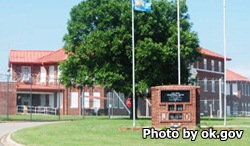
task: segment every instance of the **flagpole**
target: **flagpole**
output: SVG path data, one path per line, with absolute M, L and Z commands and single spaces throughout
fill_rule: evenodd
M 137 126 L 136 125 L 135 120 L 135 54 L 134 45 L 135 47 L 134 42 L 134 1 L 132 1 L 132 78 L 133 90 L 132 88 L 133 92 L 132 90 L 133 94 L 133 100 L 132 104 L 133 102 L 132 108 L 133 106 L 133 114 L 132 112 L 133 116 L 133 127 Z
M 178 85 L 182 84 L 181 83 L 181 70 L 180 65 L 181 67 L 180 62 L 180 7 L 179 9 L 180 5 L 180 0 L 177 0 L 177 25 L 178 29 L 177 27 L 178 31 Z
M 226 88 L 226 71 L 227 73 L 226 68 L 226 0 L 224 0 L 223 5 L 223 9 L 224 25 L 224 126 L 226 126 L 226 104 L 227 106 L 226 101 L 226 95 L 227 97 Z

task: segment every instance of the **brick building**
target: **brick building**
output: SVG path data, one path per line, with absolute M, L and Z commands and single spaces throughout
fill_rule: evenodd
M 76 89 L 72 87 L 66 88 L 58 82 L 58 78 L 60 75 L 60 71 L 58 67 L 58 63 L 67 59 L 64 49 L 60 49 L 55 51 L 51 51 L 17 50 L 11 50 L 9 57 L 9 66 L 11 70 L 11 82 L 13 82 L 11 86 L 12 93 L 8 94 L 16 96 L 10 97 L 11 107 L 15 109 L 23 108 L 23 106 L 28 106 L 32 105 L 32 110 L 37 110 L 45 108 L 50 110 L 52 113 L 58 114 L 58 109 L 60 105 L 60 113 L 66 115 L 80 115 L 82 110 L 81 89 Z M 196 85 L 200 87 L 200 111 L 201 115 L 210 115 L 210 107 L 212 110 L 212 114 L 217 115 L 221 105 L 221 109 L 223 109 L 223 92 L 224 64 L 224 57 L 218 54 L 204 48 L 199 48 L 199 50 L 204 56 L 200 61 L 191 65 L 191 68 L 197 72 L 197 80 Z M 88 88 L 86 85 L 85 89 L 84 108 L 85 114 L 91 114 L 96 109 L 101 109 L 98 111 L 105 114 L 118 115 L 127 115 L 129 110 L 124 104 L 127 96 L 122 93 L 115 93 L 105 89 L 101 86 L 96 86 L 93 88 Z M 249 111 L 250 107 L 250 104 L 248 100 L 250 96 L 250 80 L 238 74 L 228 70 L 227 73 L 227 114 L 237 114 L 243 111 Z M 138 115 L 151 115 L 150 102 L 145 102 L 149 100 L 139 98 Z M 1 112 L 6 113 L 6 99 L 5 82 L 0 83 L 1 89 L 0 97 L 1 103 Z M 11 113 L 16 110 L 10 109 Z M 222 99 L 220 103 L 220 92 Z M 232 59 L 227 58 L 227 62 Z M 60 103 L 59 105 L 59 96 L 60 98 Z
M 7 81 L 2 80 L 1 82 L 0 80 L 0 108 L 1 106 L 0 111 L 0 115 L 8 114 L 6 113 L 8 112 L 10 114 L 16 114 L 16 82 L 9 82 L 6 80 Z M 2 76 L 3 78 L 3 75 Z
M 195 69 L 197 72 L 197 81 L 196 85 L 200 86 L 200 111 L 201 115 L 206 115 L 210 114 L 209 111 L 211 107 L 212 109 L 212 114 L 216 116 L 219 109 L 219 102 L 220 104 L 219 96 L 220 90 L 219 92 L 220 86 L 220 78 L 222 82 L 223 81 L 224 75 L 224 56 L 221 55 L 211 51 L 204 48 L 199 48 L 199 51 L 203 54 L 203 58 L 199 61 L 191 65 L 191 68 Z M 227 58 L 227 62 L 228 61 L 232 60 L 229 58 Z
M 250 95 L 250 81 L 249 79 L 230 70 L 227 70 L 227 114 L 230 115 L 244 114 L 250 111 L 250 99 L 249 101 Z
M 11 50 L 9 58 L 9 66 L 11 70 L 11 80 L 16 81 L 16 97 L 11 100 L 12 104 L 16 103 L 17 108 L 20 113 L 26 105 L 29 111 L 38 112 L 47 112 L 53 114 L 58 114 L 60 106 L 60 114 L 67 115 L 80 115 L 83 107 L 81 99 L 81 90 L 70 87 L 71 88 L 67 88 L 60 84 L 58 80 L 60 74 L 60 70 L 58 66 L 58 63 L 67 59 L 67 55 L 64 49 L 60 49 L 56 51 L 49 51 L 19 50 Z M 96 86 L 92 88 L 85 87 L 85 93 L 84 105 L 86 114 L 87 114 L 95 109 L 104 109 L 104 88 L 100 86 Z

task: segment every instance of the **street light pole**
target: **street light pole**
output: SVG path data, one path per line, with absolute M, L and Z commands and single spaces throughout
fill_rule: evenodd
M 32 109 L 33 111 L 32 104 L 32 74 L 30 74 L 30 94 L 31 102 L 30 106 L 31 104 L 30 109 L 30 119 L 32 122 Z
M 178 36 L 178 85 L 182 84 L 181 83 L 181 65 L 180 61 L 181 63 L 180 54 L 180 0 L 177 0 L 177 22 Z
M 227 109 L 226 105 L 227 107 L 226 98 L 227 95 L 226 90 L 226 0 L 224 0 L 223 5 L 223 12 L 224 16 L 223 14 L 224 20 L 224 126 L 226 126 L 226 107 Z
M 6 107 L 7 121 L 9 118 L 9 85 L 10 73 L 10 69 L 8 69 L 7 74 L 7 88 L 6 101 Z

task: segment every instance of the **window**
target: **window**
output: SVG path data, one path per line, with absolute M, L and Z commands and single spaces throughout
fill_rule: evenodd
M 199 69 L 199 61 L 197 61 L 196 66 L 197 69 Z
M 215 92 L 215 81 L 213 80 L 211 81 L 212 85 L 212 92 Z
M 206 93 L 207 89 L 207 79 L 204 79 L 204 90 Z
M 245 96 L 247 96 L 247 85 L 246 82 L 244 87 L 245 87 L 244 91 L 245 89 Z
M 248 96 L 250 96 L 250 85 L 248 85 Z
M 89 108 L 90 107 L 89 104 L 89 92 L 84 92 L 84 108 Z
M 242 111 L 244 111 L 244 103 L 242 103 Z
M 71 99 L 70 97 L 71 101 L 70 100 L 71 104 L 70 107 L 73 108 L 78 108 L 78 92 L 71 92 Z
M 208 112 L 207 109 L 207 100 L 205 98 L 204 103 L 204 112 L 207 113 Z
M 41 84 L 45 84 L 46 82 L 46 71 L 44 67 L 42 65 L 40 68 L 40 80 Z
M 63 105 L 62 103 L 64 102 L 62 101 L 63 100 L 63 95 L 62 95 L 62 92 L 59 93 L 57 93 L 57 107 L 59 107 L 58 105 L 60 104 L 60 108 L 62 108 L 62 105 Z M 59 99 L 60 99 L 60 102 L 59 102 Z M 60 97 L 60 98 L 59 98 Z
M 22 66 L 21 69 L 21 73 L 26 75 L 30 75 L 31 73 L 31 67 L 29 66 Z
M 214 60 L 211 60 L 211 70 L 214 71 Z
M 122 109 L 124 108 L 124 104 L 121 102 L 122 101 L 125 102 L 124 101 L 124 94 L 123 93 L 119 93 L 120 98 L 122 100 L 120 101 L 120 99 L 119 101 L 119 108 Z
M 243 96 L 244 94 L 244 86 L 242 82 L 241 86 L 241 90 Z
M 22 78 L 21 82 L 30 82 L 31 68 L 30 66 L 22 66 L 21 68 Z
M 224 93 L 224 81 L 222 79 L 221 86 L 221 93 Z
M 57 77 L 59 78 L 61 75 L 61 71 L 59 67 L 59 66 L 58 64 L 57 71 Z
M 207 59 L 204 59 L 203 64 L 204 62 L 204 69 L 207 70 Z
M 238 88 L 237 83 L 233 83 L 232 87 L 233 89 L 232 88 L 233 92 L 233 95 L 238 96 Z
M 221 72 L 222 72 L 222 65 L 220 60 L 218 63 L 218 71 Z
M 215 105 L 214 100 L 213 98 L 212 105 L 212 110 L 215 111 Z
M 229 95 L 230 95 L 230 84 L 228 82 L 226 85 L 226 94 Z
M 100 99 L 96 98 L 94 98 L 93 101 L 93 107 L 96 108 L 100 108 Z M 96 97 L 100 97 L 100 92 L 93 92 L 93 96 Z
M 50 83 L 54 83 L 54 66 L 49 66 L 49 81 Z

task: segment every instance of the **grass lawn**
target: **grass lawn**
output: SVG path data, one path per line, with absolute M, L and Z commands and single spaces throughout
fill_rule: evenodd
M 123 128 L 132 127 L 132 120 L 125 118 L 115 118 L 109 119 L 105 116 L 106 117 L 86 117 L 82 120 L 72 121 L 46 125 L 40 126 L 39 127 L 29 128 L 18 131 L 12 135 L 12 139 L 20 143 L 31 146 L 97 146 L 102 145 L 133 146 L 162 146 L 191 146 L 195 145 L 216 146 L 236 146 L 234 145 L 246 146 L 250 145 L 250 127 L 248 128 L 239 127 L 238 130 L 244 130 L 244 133 L 242 139 L 229 139 L 226 141 L 221 141 L 218 139 L 202 139 L 198 134 L 196 141 L 192 141 L 189 139 L 182 139 L 181 136 L 177 139 L 142 139 L 142 131 L 120 131 L 119 128 Z M 237 118 L 232 117 L 227 120 L 227 125 L 237 125 L 250 126 L 250 118 L 245 117 L 241 117 Z M 206 118 L 201 118 L 201 126 L 208 126 L 223 125 L 223 120 L 214 118 L 216 119 L 211 120 L 205 117 Z M 151 119 L 140 119 L 136 121 L 138 127 L 151 125 Z

